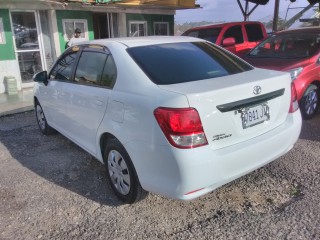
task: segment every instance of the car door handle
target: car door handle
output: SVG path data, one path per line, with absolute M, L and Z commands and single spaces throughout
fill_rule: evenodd
M 102 106 L 103 104 L 103 102 L 99 100 L 96 100 L 95 103 L 97 106 Z
M 103 104 L 103 102 L 99 96 L 94 96 L 95 101 L 95 105 L 100 106 L 104 105 Z
M 58 96 L 59 95 L 59 91 L 58 90 L 54 90 L 51 92 L 53 96 Z

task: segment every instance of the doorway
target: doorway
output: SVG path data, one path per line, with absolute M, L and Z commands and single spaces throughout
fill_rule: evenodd
M 22 83 L 22 87 L 28 87 L 28 83 L 32 83 L 32 78 L 34 74 L 44 69 L 42 52 L 40 41 L 40 37 L 39 18 L 38 14 L 34 11 L 23 12 L 21 11 L 11 11 L 11 19 L 14 39 L 14 43 L 15 51 L 18 61 Z
M 110 38 L 119 37 L 119 27 L 118 20 L 119 18 L 117 13 L 96 13 L 94 14 L 93 15 L 94 37 L 95 39 L 99 39 Z

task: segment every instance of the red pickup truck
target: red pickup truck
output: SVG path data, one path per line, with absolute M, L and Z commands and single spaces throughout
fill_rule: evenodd
M 183 33 L 182 35 L 196 37 L 204 39 L 214 43 L 221 46 L 235 54 L 241 57 L 254 47 L 267 36 L 266 30 L 263 24 L 260 22 L 246 21 L 248 22 L 232 22 L 219 24 L 209 25 L 198 27 L 192 28 Z

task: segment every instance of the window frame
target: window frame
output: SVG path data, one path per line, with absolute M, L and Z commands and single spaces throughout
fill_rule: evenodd
M 63 38 L 65 41 L 69 41 L 66 30 L 66 28 L 65 24 L 68 23 L 73 23 L 73 27 L 75 31 L 76 28 L 76 23 L 83 23 L 84 25 L 84 38 L 85 40 L 89 40 L 88 27 L 88 23 L 87 19 L 62 19 L 63 31 Z
M 146 21 L 129 21 L 129 37 L 137 37 L 144 36 L 148 36 L 148 22 Z M 134 24 L 142 24 L 144 25 L 144 29 L 145 35 L 140 35 L 138 30 L 138 36 L 132 36 L 131 33 L 131 25 L 133 25 Z
M 0 44 L 6 44 L 5 31 L 4 33 L 3 19 L 4 18 L 0 17 Z
M 169 22 L 155 22 L 153 23 L 154 35 L 157 36 L 169 36 L 170 35 L 169 26 Z M 160 24 L 166 25 L 167 29 L 167 31 L 166 35 L 156 35 L 156 31 L 155 33 L 156 29 L 156 25 L 158 24 L 162 25 Z

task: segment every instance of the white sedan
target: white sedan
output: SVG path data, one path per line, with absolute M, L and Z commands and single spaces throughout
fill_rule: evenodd
M 44 71 L 35 75 L 34 100 L 37 120 L 41 131 L 45 134 L 49 134 L 55 129 L 88 152 L 106 165 L 108 181 L 116 195 L 125 203 L 132 203 L 144 198 L 148 191 L 176 199 L 189 200 L 205 194 L 278 158 L 289 151 L 293 147 L 299 136 L 301 128 L 301 116 L 298 106 L 296 92 L 288 73 L 257 69 L 225 50 L 204 40 L 187 37 L 141 37 L 90 41 L 81 43 L 66 50 L 56 62 L 48 73 Z

